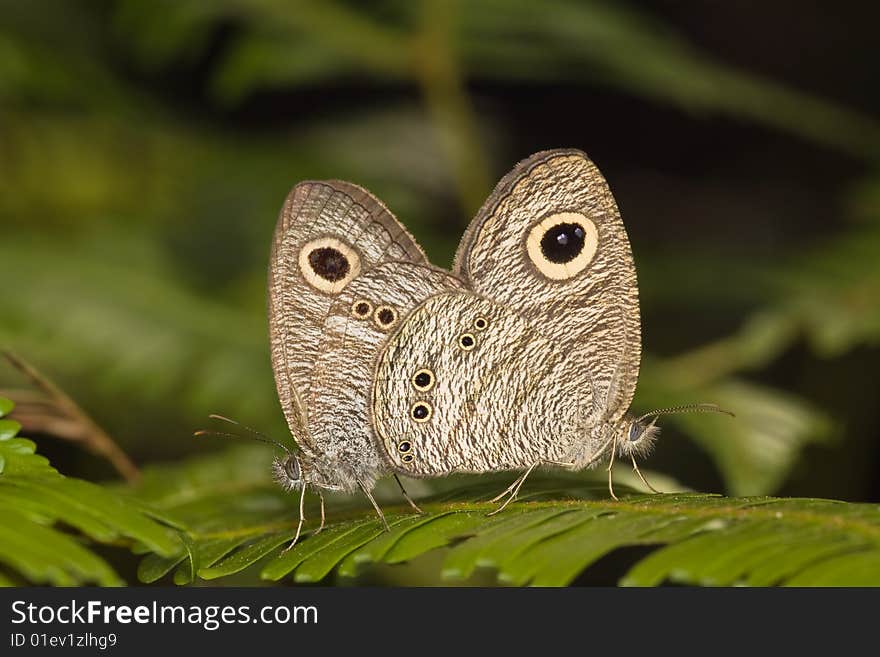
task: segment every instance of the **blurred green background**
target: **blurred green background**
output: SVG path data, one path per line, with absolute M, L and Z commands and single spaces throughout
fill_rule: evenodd
M 531 152 L 554 147 L 581 147 L 599 165 L 614 191 L 630 235 L 640 278 L 645 356 L 636 409 L 689 401 L 714 401 L 737 412 L 737 420 L 694 415 L 670 418 L 649 467 L 699 490 L 745 494 L 771 493 L 880 501 L 876 371 L 880 370 L 880 93 L 876 31 L 880 10 L 865 3 L 655 2 L 477 1 L 285 2 L 269 0 L 0 1 L 0 344 L 27 359 L 76 401 L 141 465 L 228 447 L 190 437 L 212 411 L 225 414 L 277 436 L 287 435 L 268 363 L 264 275 L 275 217 L 290 186 L 305 178 L 349 179 L 374 191 L 408 225 L 437 265 L 448 266 L 463 228 L 499 177 Z M 0 364 L 0 392 L 16 399 L 25 430 L 63 473 L 94 479 L 115 478 L 113 467 L 71 441 L 53 440 L 47 418 L 57 414 L 19 371 Z

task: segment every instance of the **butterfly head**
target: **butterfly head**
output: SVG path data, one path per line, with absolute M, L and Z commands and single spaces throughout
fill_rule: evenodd
M 291 451 L 285 449 L 285 454 L 274 459 L 272 467 L 274 481 L 288 492 L 307 486 L 328 490 L 340 491 L 354 489 L 355 479 L 349 481 L 344 472 L 340 469 L 338 464 L 323 457 L 316 457 L 309 450 Z
M 618 452 L 622 456 L 638 456 L 643 457 L 649 454 L 661 430 L 656 424 L 658 418 L 654 416 L 649 423 L 640 418 L 631 419 L 623 425 L 623 435 L 619 436 L 617 443 Z
M 649 453 L 660 432 L 660 427 L 655 425 L 660 416 L 681 413 L 691 413 L 695 412 L 708 413 L 717 413 L 734 416 L 734 414 L 711 403 L 700 403 L 659 409 L 628 420 L 623 423 L 621 432 L 617 438 L 616 444 L 618 453 L 622 456 L 644 456 Z
M 286 491 L 298 490 L 303 484 L 302 468 L 299 456 L 293 452 L 289 452 L 284 455 L 275 458 L 272 465 L 273 479 Z

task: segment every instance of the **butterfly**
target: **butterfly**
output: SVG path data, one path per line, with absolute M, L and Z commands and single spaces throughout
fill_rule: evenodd
M 274 235 L 269 267 L 268 306 L 272 363 L 281 406 L 298 449 L 275 461 L 275 476 L 288 490 L 300 489 L 300 518 L 294 543 L 301 533 L 305 492 L 309 487 L 319 493 L 324 526 L 324 490 L 352 492 L 360 488 L 385 522 L 371 491 L 378 478 L 393 475 L 407 500 L 418 511 L 397 476 L 438 477 L 450 474 L 524 470 L 495 501 L 508 496 L 497 512 L 514 499 L 529 473 L 541 465 L 581 470 L 608 458 L 609 491 L 615 457 L 628 458 L 641 478 L 635 456 L 647 453 L 658 434 L 657 417 L 686 410 L 721 411 L 711 403 L 664 409 L 636 417 L 628 413 L 640 371 L 641 335 L 637 278 L 629 241 L 612 193 L 597 167 L 580 150 L 560 149 L 533 154 L 504 176 L 464 233 L 451 272 L 432 265 L 414 238 L 381 201 L 361 187 L 342 181 L 305 181 L 295 186 L 284 203 Z

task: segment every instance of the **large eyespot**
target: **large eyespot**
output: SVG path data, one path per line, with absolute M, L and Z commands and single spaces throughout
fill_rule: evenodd
M 526 250 L 531 261 L 544 276 L 553 280 L 565 280 L 573 277 L 585 269 L 594 256 L 598 245 L 598 233 L 595 224 L 583 214 L 571 212 L 564 212 L 551 215 L 543 219 L 530 230 L 526 242 Z
M 388 330 L 397 322 L 398 316 L 397 310 L 390 306 L 385 305 L 376 307 L 374 315 L 374 321 L 379 328 L 383 330 Z
M 351 309 L 352 314 L 359 319 L 363 319 L 370 316 L 373 311 L 373 306 L 369 301 L 363 300 L 358 300 L 353 303 Z
M 465 351 L 470 351 L 475 347 L 476 343 L 476 339 L 472 333 L 465 333 L 460 335 L 458 339 L 458 344 L 461 349 Z
M 325 237 L 310 241 L 304 245 L 300 251 L 298 260 L 300 269 L 307 282 L 313 287 L 322 292 L 330 294 L 337 294 L 354 278 L 360 273 L 360 258 L 356 251 L 347 244 L 334 237 Z
M 429 391 L 433 386 L 435 382 L 435 378 L 433 373 L 430 369 L 424 368 L 419 370 L 413 375 L 412 384 L 416 389 L 422 392 Z
M 423 423 L 428 421 L 431 417 L 432 411 L 431 405 L 424 401 L 419 401 L 413 405 L 410 411 L 410 415 L 414 421 Z

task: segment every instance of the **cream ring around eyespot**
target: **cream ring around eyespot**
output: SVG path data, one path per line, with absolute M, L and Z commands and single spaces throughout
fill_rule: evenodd
M 371 303 L 364 299 L 359 299 L 354 302 L 351 307 L 352 315 L 360 319 L 368 318 L 373 312 L 373 307 Z
M 570 279 L 585 269 L 593 259 L 598 247 L 598 231 L 596 225 L 583 214 L 574 212 L 561 212 L 545 217 L 530 230 L 526 240 L 526 250 L 530 260 L 541 274 L 552 280 L 560 281 Z M 582 248 L 575 258 L 566 262 L 554 262 L 545 255 L 541 243 L 547 232 L 561 224 L 575 224 L 583 228 L 584 234 Z
M 351 280 L 359 275 L 361 266 L 359 254 L 348 244 L 335 237 L 325 236 L 306 243 L 299 251 L 298 262 L 302 274 L 308 284 L 319 291 L 329 294 L 339 294 Z
M 410 409 L 410 416 L 413 421 L 419 423 L 425 423 L 429 421 L 433 414 L 433 408 L 427 401 L 417 401 Z
M 433 371 L 427 368 L 421 368 L 415 372 L 411 380 L 413 387 L 420 392 L 426 392 L 432 389 L 436 380 Z
M 377 306 L 373 314 L 373 319 L 376 326 L 381 330 L 385 331 L 389 330 L 397 323 L 399 316 L 398 312 L 394 307 L 386 305 Z

